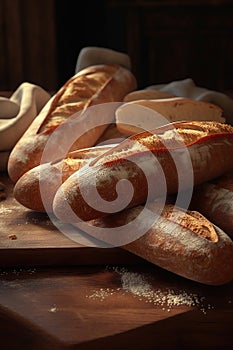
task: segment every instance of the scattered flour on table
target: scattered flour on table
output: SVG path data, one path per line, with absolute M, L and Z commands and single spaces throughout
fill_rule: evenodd
M 5 205 L 1 205 L 0 208 L 0 213 L 3 214 L 9 214 L 13 212 L 13 209 L 5 207 L 3 206 Z
M 35 268 L 10 268 L 8 269 L 0 269 L 0 277 L 15 275 L 17 276 L 21 276 L 22 274 L 31 275 L 37 272 Z
M 124 268 L 120 268 L 116 267 L 111 269 L 120 275 L 121 281 L 121 287 L 113 289 L 114 288 L 102 288 L 95 290 L 92 295 L 86 296 L 91 299 L 98 299 L 102 301 L 120 291 L 124 293 L 130 293 L 141 301 L 152 304 L 152 305 L 161 307 L 163 311 L 171 312 L 172 307 L 182 306 L 193 307 L 198 307 L 205 315 L 208 310 L 215 308 L 206 302 L 206 298 L 195 293 L 191 293 L 184 290 L 176 290 L 168 288 L 162 290 L 161 288 L 156 289 L 150 284 L 148 275 L 141 273 L 132 272 Z
M 114 294 L 115 290 L 116 289 L 106 288 L 101 288 L 99 289 L 94 291 L 93 294 L 89 295 L 88 297 L 91 299 L 101 299 L 99 300 L 103 301 L 109 296 Z M 120 290 L 120 289 L 121 288 L 117 289 Z
M 55 313 L 59 310 L 58 309 L 56 305 L 53 305 L 49 310 L 49 312 L 54 313 Z

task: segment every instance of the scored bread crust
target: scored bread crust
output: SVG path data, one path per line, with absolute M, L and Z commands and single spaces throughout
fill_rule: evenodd
M 111 146 L 106 146 L 102 147 L 93 147 L 69 152 L 65 158 L 54 162 L 41 164 L 31 169 L 22 175 L 16 183 L 13 190 L 14 198 L 22 205 L 32 210 L 43 212 L 52 212 L 52 207 L 53 199 L 60 185 L 72 174 L 84 166 L 89 162 L 102 154 L 111 148 Z
M 169 271 L 194 281 L 210 285 L 221 285 L 230 282 L 233 278 L 233 243 L 229 236 L 213 224 L 197 211 L 187 211 L 169 204 L 165 204 L 158 218 L 155 216 L 154 221 L 144 234 L 142 230 L 142 235 L 138 238 L 120 247 L 131 252 L 156 265 Z M 111 240 L 111 231 L 103 229 L 122 227 L 134 221 L 143 209 L 143 206 L 137 206 L 115 214 L 93 220 L 87 223 L 91 226 L 102 230 L 102 234 L 101 239 L 109 243 Z M 151 202 L 146 207 L 152 217 L 154 214 L 158 214 L 159 202 Z M 132 231 L 134 226 L 128 226 L 125 230 L 125 235 L 132 236 Z M 88 224 L 81 227 L 89 234 L 93 234 L 94 230 L 89 231 Z
M 121 179 L 128 180 L 132 185 L 134 190 L 130 201 L 127 207 L 138 205 L 163 195 L 163 181 L 165 177 L 167 195 L 173 194 L 186 189 L 190 186 L 189 177 L 193 175 L 193 184 L 197 185 L 219 176 L 233 169 L 232 159 L 233 143 L 233 127 L 229 125 L 215 122 L 184 122 L 174 124 L 174 130 L 167 126 L 156 129 L 153 133 L 146 132 L 131 136 L 112 149 L 89 164 L 89 166 L 69 177 L 58 190 L 54 199 L 53 208 L 56 216 L 64 221 L 72 220 L 69 213 L 70 207 L 77 216 L 76 220 L 82 220 L 87 221 L 108 214 L 101 208 L 101 199 L 110 203 L 118 199 L 117 184 Z M 192 168 L 188 170 L 194 174 L 185 174 L 185 167 L 187 160 L 187 156 L 190 157 Z M 185 175 L 180 184 L 177 172 L 177 164 L 181 165 L 179 170 L 184 170 Z M 91 200 L 95 201 L 97 209 L 87 203 L 82 194 L 87 194 Z M 157 164 L 155 160 L 159 163 L 163 171 L 161 179 Z M 101 196 L 100 201 L 92 194 L 96 192 Z M 148 181 L 153 183 L 148 194 Z M 178 163 L 174 163 L 174 155 Z M 144 171 L 147 170 L 147 178 Z
M 10 155 L 8 165 L 8 174 L 14 183 L 28 170 L 40 164 L 41 158 L 46 144 L 50 136 L 57 127 L 62 125 L 75 113 L 79 112 L 78 118 L 83 118 L 81 123 L 85 123 L 85 117 L 84 112 L 91 106 L 103 104 L 109 102 L 121 102 L 126 94 L 136 88 L 137 84 L 135 77 L 129 70 L 114 64 L 98 65 L 89 67 L 79 72 L 65 83 L 61 88 L 48 102 L 41 111 L 15 146 Z M 76 141 L 73 144 L 69 151 L 93 146 L 106 128 L 107 124 L 101 125 L 100 119 L 100 126 L 89 130 Z M 112 120 L 108 122 L 110 123 L 114 120 L 114 113 L 112 113 Z M 95 113 L 93 113 L 93 118 L 95 117 Z M 87 118 L 91 118 L 88 114 Z M 62 136 L 66 139 L 65 135 Z
M 204 217 L 197 212 L 188 211 L 185 215 L 184 223 L 176 223 L 176 211 L 171 220 L 169 214 L 162 216 L 143 237 L 123 247 L 127 250 L 159 266 L 177 274 L 200 283 L 211 285 L 221 285 L 230 282 L 233 278 L 233 244 L 231 240 L 222 230 L 215 226 L 215 227 Z M 199 234 L 202 232 L 206 233 L 206 238 Z M 189 226 L 190 219 L 192 219 L 192 225 Z M 165 206 L 165 213 L 167 208 Z

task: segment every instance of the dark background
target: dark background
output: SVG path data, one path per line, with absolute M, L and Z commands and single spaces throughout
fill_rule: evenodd
M 40 0 L 0 0 L 0 90 L 15 90 L 20 83 L 27 81 L 37 84 L 50 91 L 55 91 L 68 79 L 74 74 L 77 58 L 81 49 L 86 46 L 95 46 L 106 47 L 128 53 L 132 62 L 132 69 L 138 81 L 139 89 L 152 84 L 164 83 L 187 78 L 192 78 L 197 85 L 224 92 L 233 91 L 233 1 L 221 0 L 160 0 L 121 0 L 116 1 L 104 0 L 93 1 L 87 0 L 82 1 Z

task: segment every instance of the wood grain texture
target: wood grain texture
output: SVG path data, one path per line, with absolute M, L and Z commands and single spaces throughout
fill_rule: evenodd
M 191 77 L 198 86 L 206 87 L 212 90 L 227 91 L 232 89 L 232 67 L 231 63 L 233 54 L 231 40 L 233 31 L 232 20 L 232 14 L 233 10 L 232 1 L 222 0 L 213 1 L 209 0 L 186 0 L 160 1 L 110 0 L 107 5 L 112 21 L 116 20 L 121 23 L 121 30 L 117 31 L 110 26 L 108 32 L 108 40 L 117 44 L 128 52 L 131 58 L 133 71 L 137 79 L 139 87 L 143 87 L 155 84 L 166 83 Z M 215 74 L 209 74 L 211 69 Z
M 39 85 L 48 90 L 55 90 L 57 87 L 57 67 L 55 6 L 54 0 L 33 0 L 35 1 L 26 0 L 22 1 L 18 0 L 7 1 L 9 0 L 2 0 L 0 6 L 1 13 L 0 26 L 0 49 L 4 53 L 0 59 L 0 66 L 1 80 L 0 85 L 1 89 L 15 90 L 21 83 L 27 81 Z
M 8 198 L 0 203 L 0 348 L 14 350 L 51 350 L 92 350 L 165 349 L 216 350 L 221 349 L 228 350 L 232 349 L 233 335 L 232 331 L 233 309 L 233 282 L 218 288 L 199 284 L 175 275 L 126 253 L 117 248 L 113 250 L 107 249 L 86 248 L 78 245 L 59 233 L 44 214 L 35 213 L 23 208 L 12 198 L 12 185 L 6 174 L 1 174 L 0 181 L 6 185 Z M 8 238 L 9 233 L 17 235 L 16 241 Z
M 0 267 L 7 266 L 29 266 L 78 265 L 126 263 L 130 264 L 143 263 L 143 260 L 119 248 L 115 248 L 107 249 L 81 245 L 65 236 L 51 221 L 47 214 L 43 213 L 35 212 L 25 208 L 14 199 L 12 193 L 13 185 L 5 173 L 0 173 L 0 182 L 4 183 L 7 189 L 7 196 L 6 200 L 0 202 Z M 17 239 L 11 239 L 11 235 L 15 235 Z
M 191 349 L 231 349 L 233 340 L 232 329 L 232 319 L 233 315 L 232 302 L 233 284 L 218 288 L 211 288 L 190 282 L 148 264 L 144 267 L 127 267 L 128 272 L 147 276 L 153 292 L 160 291 L 161 297 L 166 294 L 167 290 L 172 290 L 176 293 L 184 292 L 188 295 L 197 295 L 202 304 L 192 307 L 183 305 L 169 306 L 165 302 L 163 306 L 149 302 L 146 297 L 139 297 L 130 291 L 124 291 L 119 273 L 102 267 L 58 268 L 53 268 L 17 270 L 1 270 L 0 277 L 0 318 L 1 322 L 0 339 L 1 348 L 9 348 L 10 343 L 10 350 L 18 350 L 20 345 L 25 344 L 24 349 L 35 349 L 46 350 L 50 347 L 57 350 L 68 349 L 86 350 L 107 349 L 178 349 L 182 348 Z

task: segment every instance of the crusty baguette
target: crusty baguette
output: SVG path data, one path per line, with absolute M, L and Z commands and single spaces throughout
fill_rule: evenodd
M 11 179 L 15 182 L 28 170 L 40 164 L 43 151 L 50 136 L 56 128 L 63 124 L 75 113 L 79 112 L 76 118 L 82 121 L 82 125 L 85 131 L 86 119 L 91 117 L 87 112 L 87 118 L 85 113 L 88 107 L 103 104 L 107 102 L 118 102 L 122 101 L 125 95 L 136 88 L 136 79 L 130 71 L 117 65 L 95 65 L 87 68 L 79 72 L 64 84 L 60 90 L 51 98 L 21 138 L 14 148 L 10 156 L 8 166 L 8 172 Z M 98 114 L 99 122 L 99 127 L 88 128 L 85 133 L 75 141 L 69 151 L 93 146 L 105 129 L 114 119 L 114 111 L 107 117 L 104 112 L 100 117 Z M 92 117 L 95 118 L 95 110 Z M 66 140 L 69 136 L 64 138 Z
M 142 89 L 144 90 L 136 90 L 129 93 L 124 97 L 123 101 L 126 102 L 134 101 L 139 100 L 146 100 L 151 99 L 149 100 L 155 99 L 159 99 L 175 97 L 176 96 L 165 92 L 164 92 L 156 90 Z
M 58 190 L 54 199 L 53 208 L 56 216 L 63 221 L 73 221 L 74 217 L 70 213 L 70 207 L 76 215 L 75 220 L 82 220 L 87 221 L 99 217 L 107 215 L 107 213 L 121 210 L 127 207 L 132 207 L 164 195 L 164 183 L 166 179 L 166 195 L 185 190 L 191 186 L 190 179 L 193 175 L 193 184 L 197 185 L 221 175 L 233 169 L 232 155 L 233 149 L 233 127 L 229 125 L 215 122 L 184 122 L 174 124 L 171 130 L 171 124 L 157 129 L 152 132 L 146 132 L 129 137 L 118 145 L 106 153 L 96 161 L 91 162 L 88 167 L 83 168 L 68 178 Z M 134 191 L 126 197 L 130 182 Z M 118 181 L 121 186 L 122 195 L 118 196 Z M 189 160 L 192 167 L 189 167 Z
M 183 121 L 190 121 L 194 120 L 198 121 L 212 121 L 225 122 L 225 120 L 222 116 L 223 112 L 221 108 L 214 104 L 206 102 L 194 100 L 189 98 L 173 97 L 175 98 L 153 99 L 143 99 L 126 103 L 118 107 L 116 111 L 116 124 L 120 132 L 129 135 L 135 134 L 146 130 L 150 130 L 170 122 Z
M 53 199 L 59 187 L 69 176 L 92 160 L 99 156 L 114 146 L 97 147 L 93 147 L 70 152 L 67 155 L 64 159 L 42 164 L 35 167 L 23 174 L 15 184 L 13 192 L 15 199 L 24 206 L 32 210 L 44 212 L 52 212 L 52 207 Z
M 141 224 L 142 231 L 140 236 L 136 239 L 135 230 L 138 230 L 138 223 L 135 223 L 137 218 L 142 212 L 144 206 L 139 206 L 125 210 L 119 213 L 114 214 L 88 222 L 88 225 L 81 225 L 82 230 L 86 230 L 87 233 L 93 235 L 98 232 L 98 239 L 116 246 L 117 242 L 117 237 L 114 233 L 117 228 L 121 228 L 126 243 L 120 247 L 139 256 L 150 262 L 176 274 L 197 282 L 210 285 L 221 285 L 230 282 L 233 278 L 233 243 L 229 236 L 199 213 L 194 211 L 186 211 L 172 205 L 165 204 L 161 213 L 157 202 L 152 202 L 147 205 L 147 216 L 144 220 L 153 222 L 145 233 L 142 221 Z M 160 214 L 158 218 L 154 215 Z
M 200 211 L 204 215 L 212 222 L 226 232 L 229 236 L 233 238 L 233 174 L 228 174 L 208 182 L 196 187 L 194 190 L 190 207 L 191 209 Z

